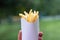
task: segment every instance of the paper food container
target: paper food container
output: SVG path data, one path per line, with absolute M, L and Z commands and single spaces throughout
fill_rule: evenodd
M 31 23 L 26 21 L 24 18 L 21 18 L 21 24 L 22 36 L 22 40 L 38 40 L 38 36 L 39 28 L 39 18 L 36 19 L 36 21 Z

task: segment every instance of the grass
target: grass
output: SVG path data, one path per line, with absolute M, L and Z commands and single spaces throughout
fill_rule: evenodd
M 43 40 L 60 40 L 60 34 L 59 36 L 60 32 L 60 20 L 56 20 L 48 21 L 42 21 L 41 19 L 40 25 L 41 27 L 40 28 L 43 33 L 44 33 L 43 38 Z
M 20 25 L 16 23 L 12 24 L 1 24 L 0 27 L 0 40 L 17 40 L 18 34 L 19 28 L 20 30 Z
M 60 20 L 56 20 L 48 21 L 40 20 L 40 31 L 42 31 L 44 35 L 43 36 L 43 40 L 60 40 L 60 34 L 59 36 L 60 32 Z M 7 24 L 0 24 L 0 40 L 17 40 L 18 34 L 19 29 L 20 31 L 20 24 L 18 23 L 9 24 L 5 23 Z

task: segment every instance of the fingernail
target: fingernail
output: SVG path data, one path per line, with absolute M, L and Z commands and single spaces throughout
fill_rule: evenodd
M 41 31 L 39 34 L 39 37 L 42 37 L 43 35 L 43 33 Z

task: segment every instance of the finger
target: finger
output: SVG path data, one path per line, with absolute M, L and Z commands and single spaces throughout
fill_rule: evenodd
M 38 37 L 38 40 L 42 40 L 42 37 Z
M 39 37 L 42 37 L 43 36 L 43 32 L 39 32 Z
M 22 40 L 22 31 L 19 31 L 18 38 L 18 40 Z

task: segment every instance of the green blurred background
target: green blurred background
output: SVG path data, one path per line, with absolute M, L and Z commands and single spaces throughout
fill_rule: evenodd
M 41 13 L 39 13 L 40 19 L 40 31 L 42 31 L 44 35 L 43 36 L 43 40 L 60 40 L 60 0 L 0 0 L 0 40 L 18 40 L 18 33 L 21 28 L 20 24 L 20 20 L 19 13 L 24 13 L 22 12 L 27 11 L 27 13 L 30 9 L 37 10 Z

